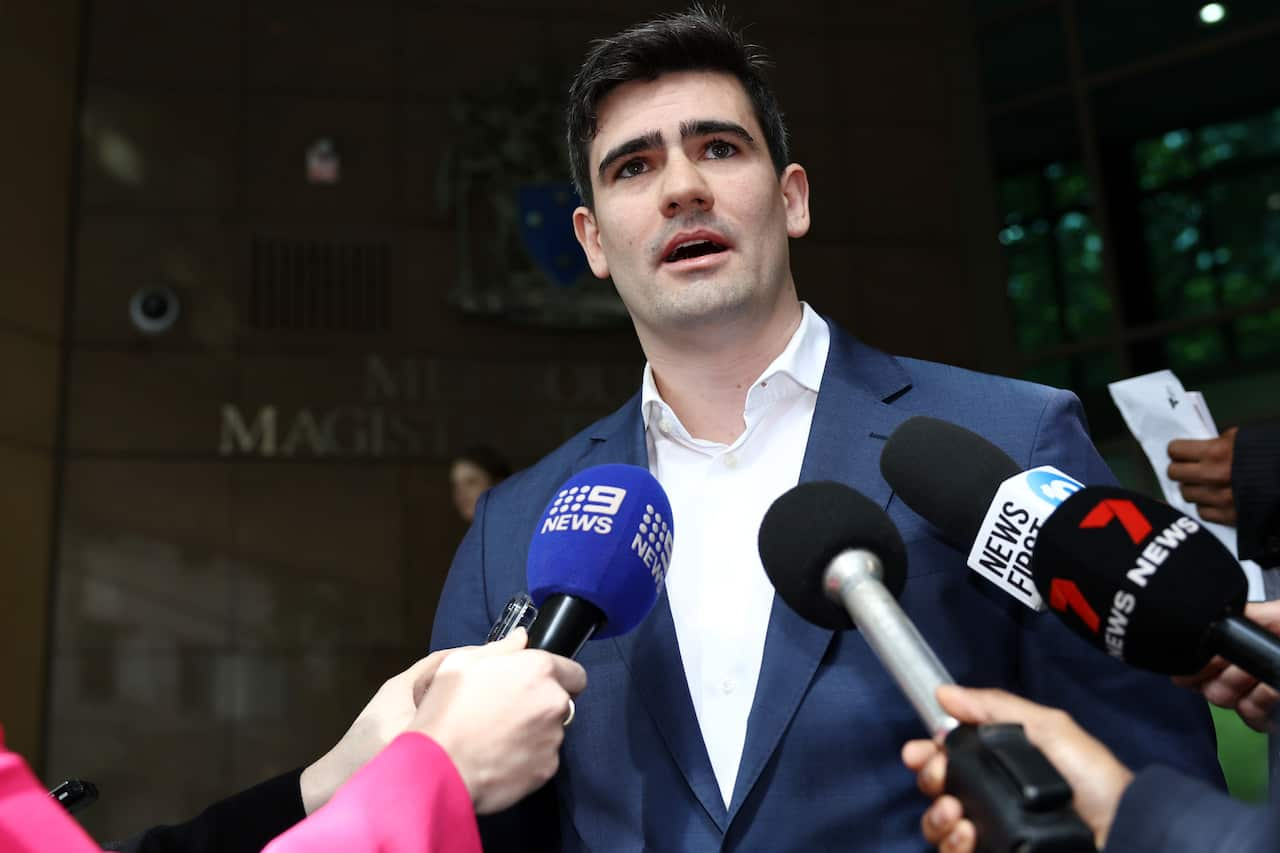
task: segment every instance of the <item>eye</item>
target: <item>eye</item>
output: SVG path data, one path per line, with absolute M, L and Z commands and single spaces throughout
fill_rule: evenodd
M 737 146 L 725 140 L 717 139 L 708 143 L 705 150 L 709 159 L 725 159 L 734 156 L 738 150 Z
M 647 171 L 647 164 L 642 159 L 634 159 L 628 161 L 622 165 L 616 173 L 616 177 L 620 179 L 632 178 Z

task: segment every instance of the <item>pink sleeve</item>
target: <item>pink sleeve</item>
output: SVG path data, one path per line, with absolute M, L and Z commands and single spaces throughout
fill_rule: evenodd
M 403 733 L 347 782 L 326 805 L 270 843 L 262 853 L 318 853 L 322 851 L 342 851 L 346 853 L 483 853 L 470 796 L 452 761 L 439 745 L 421 733 Z
M 53 800 L 29 769 L 20 756 L 0 746 L 0 852 L 14 853 L 100 853 L 100 849 L 59 803 Z

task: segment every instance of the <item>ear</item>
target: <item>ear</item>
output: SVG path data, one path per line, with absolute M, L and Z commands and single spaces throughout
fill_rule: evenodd
M 780 179 L 780 183 L 786 216 L 788 236 L 792 238 L 802 237 L 808 232 L 810 225 L 809 198 L 809 187 L 807 174 L 802 166 L 792 163 L 786 167 Z
M 609 277 L 608 263 L 601 245 L 599 229 L 593 211 L 585 206 L 578 206 L 573 213 L 573 222 L 575 234 L 578 241 L 585 253 L 592 272 L 598 279 L 605 279 Z

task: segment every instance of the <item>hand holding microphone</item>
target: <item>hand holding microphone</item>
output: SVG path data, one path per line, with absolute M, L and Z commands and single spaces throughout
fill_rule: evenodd
M 1254 730 L 1268 734 L 1276 729 L 1275 712 L 1280 695 L 1274 687 L 1259 681 L 1257 677 L 1221 657 L 1215 657 L 1203 670 L 1191 676 L 1175 676 L 1173 680 L 1177 685 L 1199 692 L 1212 704 L 1234 711 Z M 1246 603 L 1243 615 L 1274 634 L 1280 634 L 1280 601 Z
M 1045 609 L 1031 576 L 1031 558 L 1042 524 L 1065 499 L 1084 485 L 1049 465 L 1023 471 L 1006 453 L 981 436 L 950 422 L 918 415 L 903 422 L 888 438 L 880 459 L 881 473 L 899 498 L 938 529 L 950 543 L 968 555 L 967 564 L 977 574 L 1029 608 L 1038 611 Z
M 1121 797 L 1134 775 L 1116 759 L 1103 744 L 1082 730 L 1067 713 L 1042 706 L 1000 690 L 941 686 L 937 695 L 941 706 L 962 722 L 978 725 L 1020 723 L 1029 741 L 1043 752 L 1072 787 L 1074 808 L 1092 831 L 1099 850 L 1105 845 Z M 920 821 L 925 839 L 947 853 L 969 853 L 977 848 L 978 834 L 959 799 L 944 793 L 948 764 L 946 752 L 932 740 L 914 740 L 903 747 L 903 763 L 917 774 L 920 790 L 935 800 Z
M 470 792 L 477 814 L 487 814 L 505 809 L 553 777 L 559 766 L 559 749 L 564 737 L 564 722 L 571 698 L 587 687 L 586 671 L 576 662 L 555 654 L 525 648 L 527 636 L 522 628 L 507 637 L 485 646 L 456 650 L 441 664 L 409 727 L 428 735 L 445 749 Z
M 588 639 L 603 639 L 624 634 L 637 627 L 655 604 L 670 563 L 674 530 L 669 501 L 659 482 L 645 469 L 633 465 L 611 464 L 587 468 L 564 483 L 549 502 L 530 543 L 527 565 L 528 590 L 539 612 L 529 628 L 529 648 L 543 649 L 572 659 Z
M 1204 526 L 1167 505 L 1138 494 L 1114 487 L 1088 487 L 1069 498 L 1045 523 L 1031 563 L 1037 587 L 1064 624 L 1098 649 L 1133 666 L 1166 675 L 1189 675 L 1202 671 L 1216 653 L 1273 687 L 1280 686 L 1280 638 L 1243 614 L 1248 582 L 1235 559 Z
M 1065 474 L 1044 468 L 1022 472 L 1013 460 L 986 439 L 957 425 L 927 417 L 912 417 L 891 434 L 881 459 L 881 471 L 898 496 L 961 550 L 970 549 L 969 567 L 1034 609 L 1043 609 L 1045 600 L 1064 623 L 1091 643 L 1139 668 L 1186 677 L 1178 683 L 1201 690 L 1213 703 L 1236 708 L 1248 724 L 1261 729 L 1276 700 L 1275 682 L 1280 675 L 1280 645 L 1273 635 L 1280 619 L 1260 627 L 1247 619 L 1251 613 L 1269 614 L 1268 604 L 1240 615 L 1247 584 L 1236 560 L 1195 522 L 1163 504 L 1121 489 L 1085 488 Z M 1086 502 L 1099 511 L 1087 527 L 1079 528 Z M 1021 593 L 1029 576 L 1038 592 L 1031 601 Z M 1209 663 L 1214 651 L 1239 665 Z M 1159 561 L 1162 580 L 1147 585 Z M 1033 536 L 1024 537 L 1013 556 L 1019 532 L 1032 529 Z M 1142 602 L 1143 612 L 1135 617 L 1127 611 Z M 1073 523 L 1062 512 L 1070 502 Z M 1150 507 L 1151 523 L 1138 507 Z M 1087 583 L 1074 577 L 1077 572 L 1091 578 Z M 1194 541 L 1178 550 L 1188 534 Z M 1022 518 L 1034 519 L 1015 530 Z M 1131 569 L 1136 580 L 1125 583 Z
M 837 630 L 857 627 L 908 698 L 932 736 L 944 739 L 952 762 L 946 785 L 964 803 L 979 828 L 984 849 L 995 851 L 1093 851 L 1093 834 L 1071 810 L 1072 790 L 1015 726 L 962 726 L 937 702 L 937 687 L 951 683 L 950 676 L 896 601 L 906 579 L 906 552 L 895 526 L 880 507 L 846 486 L 827 481 L 799 485 L 779 498 L 763 518 L 758 545 L 766 573 L 783 600 L 801 616 L 818 625 Z

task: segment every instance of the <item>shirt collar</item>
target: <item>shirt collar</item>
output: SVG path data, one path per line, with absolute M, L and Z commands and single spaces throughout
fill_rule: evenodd
M 830 330 L 825 321 L 806 303 L 802 302 L 802 321 L 782 352 L 757 378 L 748 394 L 747 409 L 750 410 L 769 403 L 802 389 L 817 393 L 820 386 L 830 345 Z M 643 370 L 641 407 L 644 426 L 648 429 L 655 411 L 670 410 L 658 391 L 651 366 L 647 361 Z M 791 382 L 781 383 L 772 382 L 779 375 L 786 376 Z

